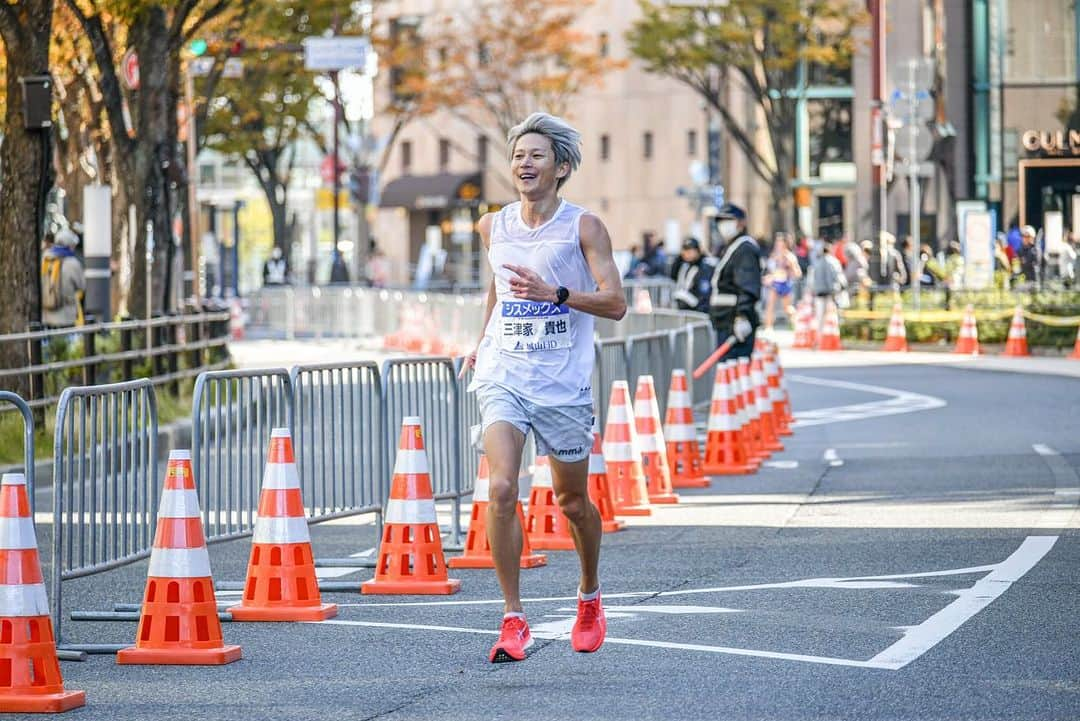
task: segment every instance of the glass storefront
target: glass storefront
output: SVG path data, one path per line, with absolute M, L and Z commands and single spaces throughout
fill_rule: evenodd
M 1073 197 L 1080 192 L 1080 108 L 1078 104 L 1078 29 L 1080 25 L 1080 4 L 1074 0 L 973 0 L 974 41 L 973 46 L 973 141 L 976 196 L 999 205 L 1005 225 L 1022 221 L 1042 229 L 1046 212 L 1063 213 L 1066 230 L 1073 225 Z

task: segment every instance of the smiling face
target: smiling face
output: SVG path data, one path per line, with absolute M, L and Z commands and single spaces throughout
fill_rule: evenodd
M 515 144 L 511 159 L 511 175 L 516 189 L 524 196 L 531 199 L 536 199 L 555 192 L 558 186 L 558 180 L 566 176 L 570 171 L 569 163 L 556 164 L 554 152 L 551 141 L 545 136 L 534 133 L 529 133 L 520 137 Z

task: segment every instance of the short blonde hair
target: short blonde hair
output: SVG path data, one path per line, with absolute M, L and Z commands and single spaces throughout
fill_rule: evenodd
M 508 159 L 512 159 L 516 142 L 525 134 L 536 134 L 546 137 L 551 143 L 553 149 L 555 164 L 569 163 L 570 171 L 563 177 L 557 180 L 558 189 L 568 180 L 572 172 L 579 168 L 582 158 L 580 133 L 561 118 L 542 112 L 534 112 L 521 123 L 511 128 L 508 134 Z

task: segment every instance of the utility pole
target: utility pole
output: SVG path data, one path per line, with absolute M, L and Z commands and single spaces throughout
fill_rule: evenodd
M 339 74 L 337 70 L 332 70 L 329 74 L 334 90 L 333 114 L 332 151 L 333 175 L 333 246 L 335 254 L 340 254 L 339 242 L 340 238 L 340 191 L 341 187 L 339 153 L 339 131 L 341 120 L 341 94 L 339 82 Z
M 886 273 L 886 256 L 881 251 L 881 232 L 888 230 L 887 215 L 887 193 L 888 187 L 885 169 L 886 165 L 885 148 L 886 141 L 887 107 L 884 100 L 885 90 L 885 72 L 887 0 L 867 0 L 867 8 L 871 14 L 873 30 L 872 65 L 871 154 L 873 189 L 872 197 L 873 207 L 873 217 L 878 226 L 873 236 L 875 240 L 872 253 L 877 254 L 880 276 L 883 280 Z M 874 267 L 872 258 L 870 267 Z

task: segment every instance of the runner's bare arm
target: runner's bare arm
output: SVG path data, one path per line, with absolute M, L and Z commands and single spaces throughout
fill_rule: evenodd
M 613 258 L 610 238 L 604 225 L 596 216 L 586 213 L 581 217 L 579 234 L 582 251 L 598 287 L 596 292 L 572 291 L 565 305 L 576 310 L 601 317 L 617 320 L 623 319 L 627 309 L 619 272 Z M 519 276 L 510 280 L 510 287 L 517 298 L 543 302 L 555 302 L 557 298 L 557 287 L 548 284 L 535 272 L 525 267 L 504 263 L 504 267 Z
M 494 278 L 492 278 L 488 290 L 484 315 L 481 327 L 481 334 L 474 349 L 466 355 L 460 372 L 459 377 L 463 377 L 468 369 L 475 366 L 477 350 L 496 302 L 496 292 Z M 489 248 L 491 225 L 493 221 L 493 214 L 487 212 L 478 222 L 478 229 L 484 248 Z

